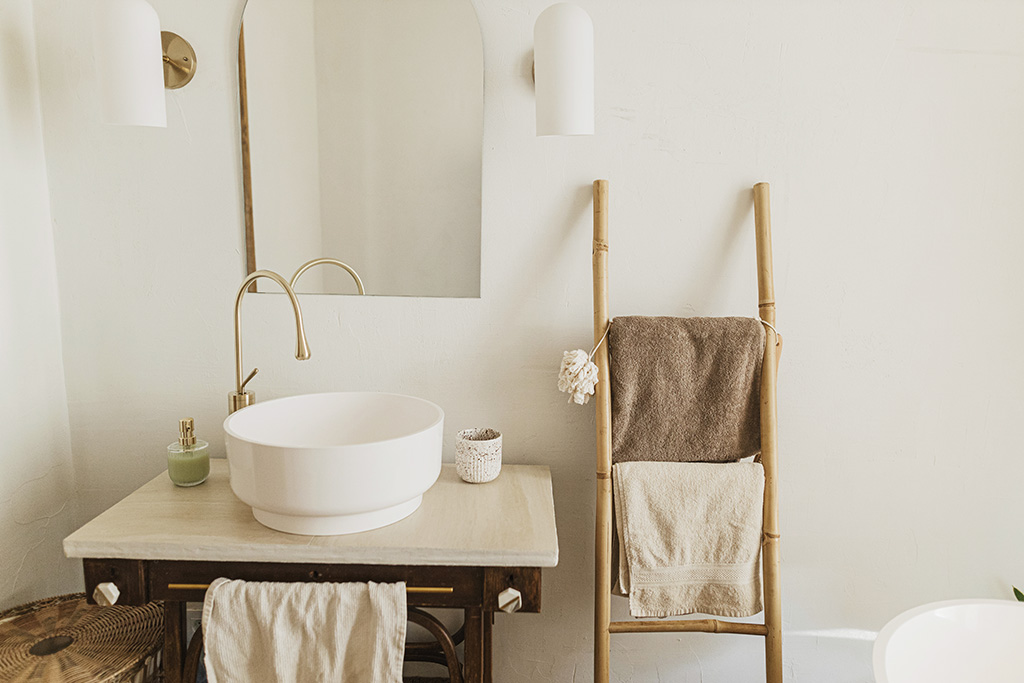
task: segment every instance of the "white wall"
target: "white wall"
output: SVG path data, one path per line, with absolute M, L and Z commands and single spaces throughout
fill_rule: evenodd
M 76 511 L 71 446 L 62 359 L 56 271 L 43 142 L 31 0 L 10 0 L 0 4 L 0 227 L 0 422 L 0 611 L 14 605 L 81 588 L 81 564 L 63 558 L 61 539 L 75 529 Z
M 327 389 L 381 389 L 422 395 L 447 409 L 447 456 L 455 428 L 488 424 L 504 431 L 508 461 L 549 464 L 553 469 L 561 545 L 561 566 L 546 573 L 543 613 L 497 617 L 497 681 L 585 681 L 591 678 L 593 411 L 566 405 L 554 382 L 561 351 L 587 344 L 590 337 L 590 181 L 599 176 L 612 180 L 612 310 L 619 314 L 754 314 L 755 291 L 750 185 L 772 181 L 779 325 L 786 338 L 780 387 L 782 521 L 787 680 L 795 682 L 870 682 L 870 641 L 852 639 L 916 603 L 961 596 L 1007 597 L 1009 582 L 1024 582 L 1024 545 L 1019 542 L 1024 472 L 1016 426 L 1024 416 L 1020 252 L 1019 188 L 1024 181 L 1024 65 L 1019 40 L 1024 4 L 967 0 L 836 2 L 581 1 L 597 25 L 598 137 L 535 139 L 529 53 L 534 20 L 548 0 L 478 0 L 485 47 L 486 82 L 481 300 L 331 297 L 303 299 L 313 359 L 300 365 L 291 356 L 293 330 L 283 296 L 246 298 L 246 365 L 263 369 L 254 385 L 262 398 Z M 233 53 L 239 0 L 154 0 L 165 27 L 188 37 L 200 54 L 200 71 L 189 88 L 171 94 L 168 130 L 104 129 L 85 115 L 95 99 L 86 79 L 88 60 L 69 59 L 78 45 L 75 0 L 38 0 L 44 113 L 57 250 L 72 435 L 87 515 L 96 514 L 159 472 L 178 417 L 195 414 L 199 432 L 216 444 L 232 380 L 231 303 L 242 274 L 238 132 Z M 614 639 L 616 681 L 732 682 L 758 679 L 761 655 L 756 639 L 686 634 Z

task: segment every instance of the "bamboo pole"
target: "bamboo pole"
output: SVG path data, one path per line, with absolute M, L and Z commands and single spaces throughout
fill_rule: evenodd
M 774 330 L 766 326 L 766 337 L 762 368 L 760 401 L 761 419 L 761 460 L 765 474 L 763 521 L 762 567 L 765 599 L 764 617 L 766 630 L 766 663 L 767 683 L 783 683 L 781 594 L 780 585 L 780 561 L 777 484 L 777 413 L 776 394 L 778 338 Z M 758 278 L 759 316 L 773 326 L 776 318 L 773 277 L 769 184 L 759 183 L 754 186 L 754 203 Z
M 595 683 L 608 683 L 610 672 L 610 641 L 609 630 L 610 616 L 612 505 L 611 472 L 611 406 L 608 343 L 604 342 L 598 349 L 594 361 L 598 367 L 598 383 L 596 389 L 596 495 L 595 550 L 595 618 L 594 677 Z M 593 264 L 594 312 L 594 344 L 599 344 L 609 324 L 608 267 L 608 180 L 596 180 L 593 185 L 594 213 L 594 231 L 592 257 Z
M 765 182 L 755 184 L 753 189 L 754 195 L 754 209 L 755 219 L 758 292 L 759 298 L 758 304 L 762 319 L 773 325 L 775 324 L 775 310 L 770 208 L 770 195 L 769 184 Z
M 765 625 L 756 623 L 730 622 L 713 619 L 695 619 L 697 620 L 651 621 L 616 621 L 609 624 L 610 633 L 698 632 L 719 633 L 766 636 L 767 630 Z

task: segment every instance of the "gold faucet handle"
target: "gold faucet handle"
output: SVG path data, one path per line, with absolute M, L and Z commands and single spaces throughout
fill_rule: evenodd
M 258 372 L 258 368 L 254 368 L 253 370 L 239 386 L 238 388 L 239 392 L 245 393 L 245 386 L 255 377 Z
M 254 368 L 253 370 L 239 386 L 240 391 L 229 392 L 229 414 L 255 403 L 255 392 L 249 391 L 245 389 L 246 385 L 253 379 L 258 372 L 258 368 Z

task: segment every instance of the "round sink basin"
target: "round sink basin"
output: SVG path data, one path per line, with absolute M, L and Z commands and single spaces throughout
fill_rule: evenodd
M 394 523 L 412 514 L 420 505 L 423 493 L 434 484 L 440 473 L 444 411 L 432 402 L 410 396 L 367 392 L 338 392 L 294 396 L 255 404 L 229 415 L 224 423 L 231 488 L 238 498 L 252 507 L 255 520 L 272 529 L 301 535 L 334 535 L 361 532 Z
M 1024 669 L 1024 652 L 1020 646 L 1024 636 L 1024 605 L 1013 600 L 962 599 L 931 603 L 907 611 L 890 621 L 879 633 L 874 646 L 873 661 L 877 683 L 1019 683 Z

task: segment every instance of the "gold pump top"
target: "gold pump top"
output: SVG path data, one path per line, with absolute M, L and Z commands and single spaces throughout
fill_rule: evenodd
M 194 419 L 190 417 L 188 418 L 184 418 L 179 421 L 179 444 L 182 446 L 194 446 L 196 443 L 196 438 L 194 432 Z

